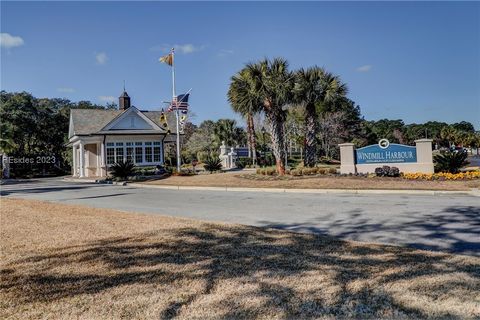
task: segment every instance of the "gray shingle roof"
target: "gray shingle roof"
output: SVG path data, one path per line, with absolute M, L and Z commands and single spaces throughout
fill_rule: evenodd
M 160 121 L 161 111 L 141 111 L 141 112 L 160 127 L 162 127 L 162 123 Z M 176 132 L 176 120 L 175 113 L 173 112 L 165 112 L 166 117 L 169 129 L 171 133 L 175 134 Z
M 71 109 L 71 113 L 73 129 L 73 135 L 88 135 L 98 133 L 113 120 L 122 113 L 126 111 L 120 110 L 87 109 Z M 162 127 L 160 120 L 161 111 L 141 111 L 141 113 L 150 119 L 160 127 Z M 176 133 L 175 113 L 171 112 L 166 112 L 167 121 L 171 135 Z

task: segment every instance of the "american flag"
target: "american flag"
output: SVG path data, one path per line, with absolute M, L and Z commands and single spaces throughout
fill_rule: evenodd
M 173 98 L 171 103 L 169 106 L 167 111 L 169 112 L 175 110 L 188 110 L 188 102 L 189 94 L 181 94 L 176 97 Z

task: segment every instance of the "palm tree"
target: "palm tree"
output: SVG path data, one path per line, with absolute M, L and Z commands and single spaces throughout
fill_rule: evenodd
M 261 103 L 258 99 L 253 91 L 254 87 L 248 71 L 249 70 L 243 69 L 231 78 L 231 83 L 227 95 L 233 110 L 241 115 L 245 118 L 247 125 L 247 130 L 249 149 L 251 152 L 253 164 L 256 165 L 256 140 L 253 116 L 260 111 Z
M 232 119 L 220 119 L 215 123 L 214 130 L 214 136 L 217 144 L 220 145 L 224 141 L 227 146 L 234 146 L 238 144 L 242 144 L 244 141 L 244 133 L 242 128 L 238 127 L 236 121 Z
M 295 84 L 294 86 L 295 102 L 305 107 L 305 156 L 304 160 L 305 166 L 311 167 L 315 165 L 316 146 L 317 122 L 317 117 L 316 106 L 319 104 L 331 103 L 340 97 L 344 97 L 347 92 L 347 88 L 345 84 L 341 83 L 340 79 L 322 68 L 315 66 L 305 70 L 303 68 L 297 71 L 295 75 Z
M 286 112 L 283 108 L 292 101 L 292 93 L 294 76 L 288 69 L 288 62 L 282 58 L 276 58 L 272 60 L 266 59 L 259 62 L 247 64 L 246 69 L 248 73 L 252 88 L 251 93 L 255 101 L 261 101 L 261 109 L 265 114 L 268 129 L 271 137 L 272 147 L 272 151 L 276 161 L 276 168 L 279 175 L 285 175 L 284 151 L 284 124 L 286 117 Z
M 454 138 L 455 144 L 457 144 L 461 146 L 461 147 L 465 147 L 469 145 L 469 133 L 464 131 L 457 130 L 456 135 L 455 133 Z
M 476 152 L 477 156 L 480 155 L 480 133 L 473 133 L 471 139 L 471 147 L 476 149 Z
M 442 128 L 440 133 L 440 137 L 444 140 L 448 142 L 450 148 L 454 142 L 457 135 L 457 130 L 450 125 Z

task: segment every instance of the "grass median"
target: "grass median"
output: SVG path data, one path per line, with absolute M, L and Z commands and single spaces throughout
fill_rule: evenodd
M 238 225 L 217 224 L 170 217 L 127 213 L 116 211 L 35 201 L 3 198 L 1 202 L 1 261 L 0 318 L 34 319 L 41 318 L 127 319 L 190 318 L 365 318 L 369 317 L 380 318 L 471 318 L 480 317 L 480 259 L 390 246 L 339 240 L 329 237 L 295 233 Z

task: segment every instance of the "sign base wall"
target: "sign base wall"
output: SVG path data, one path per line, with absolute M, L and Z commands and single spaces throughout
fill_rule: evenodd
M 432 152 L 432 139 L 420 139 L 415 141 L 416 154 L 417 162 L 393 162 L 360 164 L 356 164 L 355 147 L 353 143 L 348 143 L 340 144 L 340 156 L 341 160 L 340 173 L 343 174 L 368 173 L 374 173 L 376 168 L 384 166 L 396 167 L 399 168 L 400 172 L 407 173 L 434 173 L 434 168 Z

